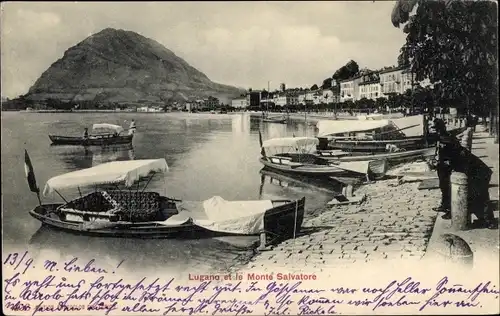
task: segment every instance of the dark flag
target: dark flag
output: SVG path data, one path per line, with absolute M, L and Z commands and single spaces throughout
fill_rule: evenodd
M 30 189 L 32 192 L 39 193 L 39 189 L 37 185 L 33 168 L 30 158 L 26 149 L 25 150 L 25 172 Z
M 263 147 L 261 146 L 263 146 L 263 142 L 262 137 L 260 130 L 259 131 L 259 142 L 261 149 L 261 155 L 262 157 L 266 157 L 265 151 Z

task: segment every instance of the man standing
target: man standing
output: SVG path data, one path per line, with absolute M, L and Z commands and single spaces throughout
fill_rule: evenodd
M 493 229 L 495 228 L 493 211 L 489 206 L 489 183 L 491 179 L 492 171 L 483 161 L 460 145 L 459 141 L 448 133 L 444 121 L 437 119 L 434 122 L 436 131 L 438 135 L 437 151 L 438 159 L 437 168 L 439 180 L 439 184 L 442 194 L 441 205 L 433 210 L 440 212 L 444 212 L 443 219 L 451 219 L 451 184 L 450 179 L 452 171 L 460 172 L 467 175 L 468 183 L 468 208 L 478 219 L 478 226 Z
M 136 127 L 134 119 L 132 119 L 130 124 L 129 127 L 128 134 L 131 135 L 135 133 L 136 129 Z
M 437 207 L 433 209 L 438 212 L 445 212 L 444 218 L 448 218 L 451 207 L 451 186 L 450 179 L 452 170 L 451 161 L 455 147 L 460 145 L 455 138 L 448 134 L 444 121 L 436 118 L 434 121 L 434 128 L 438 136 L 438 140 L 436 144 L 436 150 L 437 172 L 439 180 L 439 185 L 441 192 L 441 204 Z

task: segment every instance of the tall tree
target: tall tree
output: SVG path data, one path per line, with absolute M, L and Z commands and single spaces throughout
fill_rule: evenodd
M 448 100 L 453 100 L 455 106 L 463 112 L 468 110 L 483 117 L 489 113 L 491 118 L 496 121 L 496 134 L 498 138 L 498 114 L 497 101 L 498 95 L 497 34 L 498 30 L 497 21 L 497 2 L 487 1 L 447 0 L 430 1 L 422 0 L 399 0 L 395 5 L 391 17 L 392 23 L 397 27 L 405 23 L 403 30 L 407 35 L 406 42 L 402 47 L 398 63 L 410 66 L 418 81 L 428 78 L 433 83 L 441 82 L 441 97 Z
M 348 63 L 337 70 L 332 77 L 334 80 L 339 81 L 351 78 L 359 72 L 359 66 L 354 60 L 350 60 Z

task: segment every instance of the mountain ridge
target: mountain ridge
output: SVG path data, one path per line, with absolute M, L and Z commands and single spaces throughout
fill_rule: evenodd
M 131 102 L 143 100 L 168 102 L 212 96 L 217 97 L 226 102 L 242 93 L 243 89 L 227 85 L 213 82 L 203 73 L 192 66 L 172 51 L 156 41 L 132 31 L 110 28 L 106 28 L 88 37 L 66 50 L 61 58 L 52 63 L 48 69 L 42 73 L 29 90 L 25 97 L 35 100 L 51 98 L 65 100 L 95 100 L 103 102 Z

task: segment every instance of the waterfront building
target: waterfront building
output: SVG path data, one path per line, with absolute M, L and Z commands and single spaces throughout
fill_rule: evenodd
M 287 96 L 285 92 L 278 92 L 280 93 L 275 93 L 273 96 L 273 103 L 278 106 L 285 107 L 283 106 L 287 105 Z
M 381 97 L 381 88 L 380 83 L 378 79 L 375 79 L 377 80 L 361 82 L 359 85 L 359 99 L 363 99 L 364 98 L 368 99 L 375 100 L 380 97 Z
M 204 104 L 205 108 L 213 109 L 217 108 L 220 104 L 220 102 L 218 98 L 211 96 L 207 97 L 209 98 L 204 99 Z
M 248 106 L 247 99 L 243 97 L 241 97 L 232 100 L 231 104 L 233 108 L 246 108 Z
M 303 105 L 310 105 L 314 104 L 314 91 L 306 90 L 302 91 L 298 94 L 298 104 Z
M 247 94 L 246 96 L 247 102 L 247 106 L 252 107 L 256 107 L 260 106 L 261 98 L 261 91 L 257 90 L 254 90 L 256 91 L 250 89 Z
M 393 68 L 385 69 L 379 73 L 381 89 L 382 94 L 386 97 L 392 94 L 401 94 L 404 92 L 402 82 L 402 75 L 404 68 L 400 67 L 395 67 Z M 405 78 L 406 80 L 406 75 Z
M 355 101 L 354 94 L 354 79 L 346 79 L 348 80 L 344 80 L 340 81 L 340 102 L 351 101 Z
M 265 90 L 262 90 L 260 96 L 260 105 L 263 106 L 270 106 L 274 104 L 274 94 L 276 93 L 269 92 Z
M 335 94 L 333 90 L 331 88 L 329 89 L 323 89 L 322 92 L 322 99 L 323 97 L 322 103 L 328 104 L 335 103 L 339 102 L 338 94 Z

